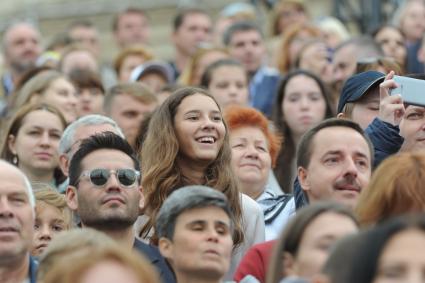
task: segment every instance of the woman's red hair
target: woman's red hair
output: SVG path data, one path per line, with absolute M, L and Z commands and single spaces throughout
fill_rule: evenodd
M 254 127 L 258 128 L 262 131 L 266 138 L 269 145 L 269 150 L 273 167 L 275 166 L 276 160 L 281 147 L 283 138 L 280 134 L 276 133 L 275 128 L 271 121 L 268 121 L 266 117 L 262 113 L 255 109 L 250 107 L 236 106 L 237 105 L 227 107 L 224 112 L 224 118 L 226 121 L 230 132 L 233 130 L 243 127 Z

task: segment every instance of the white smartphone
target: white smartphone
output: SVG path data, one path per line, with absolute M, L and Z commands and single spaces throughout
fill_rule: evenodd
M 402 97 L 405 104 L 421 106 L 425 106 L 425 80 L 416 79 L 402 76 L 394 76 L 393 79 L 399 86 L 399 87 L 390 90 L 390 95 L 398 94 Z

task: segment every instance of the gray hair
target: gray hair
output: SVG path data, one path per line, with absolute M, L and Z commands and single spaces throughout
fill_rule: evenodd
M 87 126 L 108 124 L 112 126 L 115 130 L 117 135 L 124 139 L 126 139 L 122 131 L 115 121 L 108 117 L 102 115 L 94 114 L 90 114 L 92 115 L 87 115 L 80 118 L 70 124 L 65 130 L 60 140 L 58 150 L 60 155 L 66 154 L 69 159 L 72 157 L 68 155 L 72 146 L 75 142 L 74 138 L 76 130 L 80 127 Z
M 156 219 L 155 229 L 158 236 L 158 238 L 164 237 L 173 240 L 176 221 L 179 215 L 188 210 L 199 208 L 204 208 L 210 206 L 221 208 L 229 217 L 231 221 L 230 228 L 233 233 L 234 226 L 234 219 L 226 196 L 222 193 L 209 187 L 200 185 L 193 185 L 180 188 L 175 191 L 165 200 L 160 209 Z
M 34 212 L 35 206 L 35 198 L 31 184 L 28 178 L 27 177 L 19 168 L 12 164 L 6 161 L 7 160 L 0 159 L 0 165 L 7 166 L 14 169 L 19 174 L 20 174 L 23 180 L 25 189 L 27 193 L 30 205 Z

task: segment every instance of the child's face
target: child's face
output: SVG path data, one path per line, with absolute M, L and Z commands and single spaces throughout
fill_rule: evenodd
M 63 212 L 54 206 L 44 203 L 46 202 L 38 201 L 36 207 L 36 216 L 34 230 L 34 234 L 32 254 L 34 256 L 39 256 L 44 250 L 55 235 L 63 230 L 69 230 L 69 225 L 64 216 Z

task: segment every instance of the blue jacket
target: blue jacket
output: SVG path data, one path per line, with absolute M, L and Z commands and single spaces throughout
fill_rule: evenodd
M 38 264 L 34 257 L 33 259 L 33 257 L 30 256 L 30 261 L 28 277 L 29 277 L 30 283 L 36 283 L 37 281 L 37 276 Z
M 150 263 L 154 265 L 158 272 L 162 283 L 176 283 L 176 280 L 174 274 L 169 266 L 158 250 L 156 246 L 149 245 L 137 239 L 136 238 L 134 243 L 133 248 L 140 252 L 142 255 L 149 259 Z
M 274 69 L 264 66 L 259 68 L 255 74 L 251 79 L 249 84 L 250 100 L 250 105 L 263 113 L 268 117 L 271 117 L 273 105 L 274 104 L 278 86 L 281 78 L 278 72 Z
M 391 155 L 397 153 L 400 149 L 405 139 L 399 135 L 399 126 L 394 126 L 379 119 L 380 118 L 375 118 L 369 126 L 364 130 L 370 139 L 374 147 L 374 159 L 373 168 L 375 168 L 385 159 Z M 298 209 L 308 204 L 308 201 L 300 185 L 297 177 L 294 183 L 293 190 L 295 200 L 296 208 Z

